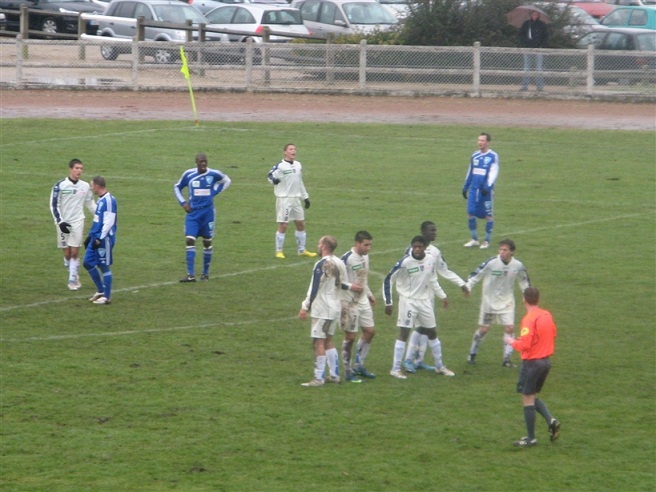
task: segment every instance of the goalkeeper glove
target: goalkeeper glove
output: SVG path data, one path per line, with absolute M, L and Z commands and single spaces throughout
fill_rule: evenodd
M 89 236 L 87 236 L 86 239 L 85 239 L 83 244 L 84 244 L 85 249 L 87 248 L 91 240 L 91 237 Z
M 304 201 L 305 207 L 305 209 L 309 209 L 310 207 L 310 201 L 309 199 L 305 199 Z
M 94 250 L 98 249 L 101 245 L 102 243 L 100 239 L 95 239 L 92 244 L 92 249 Z
M 58 226 L 61 232 L 65 234 L 69 234 L 71 225 L 68 223 L 63 221 L 58 223 Z
M 280 183 L 280 179 L 276 178 L 273 178 L 272 181 L 273 184 L 276 185 Z
M 468 194 L 467 190 L 463 190 L 462 193 L 463 198 L 466 199 L 468 198 Z

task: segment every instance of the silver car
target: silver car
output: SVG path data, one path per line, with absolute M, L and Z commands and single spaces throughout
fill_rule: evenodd
M 293 0 L 291 6 L 299 8 L 304 23 L 314 37 L 325 38 L 332 34 L 336 36 L 360 33 L 368 34 L 378 30 L 383 31 L 395 28 L 399 23 L 397 17 L 389 10 L 375 0 Z
M 284 7 L 275 5 L 249 3 L 242 4 L 225 5 L 217 8 L 206 14 L 209 23 L 208 28 L 233 30 L 253 34 L 228 34 L 229 40 L 233 42 L 246 42 L 249 38 L 256 42 L 262 42 L 263 27 L 267 26 L 274 32 L 291 36 L 270 35 L 269 42 L 288 42 L 295 36 L 310 36 L 310 32 L 304 24 L 299 10 L 288 6 Z
M 143 16 L 146 21 L 163 21 L 180 24 L 185 24 L 187 20 L 191 21 L 192 25 L 207 24 L 207 19 L 195 8 L 177 0 L 111 0 L 103 19 L 98 21 L 98 35 L 105 37 L 132 39 L 136 36 L 136 19 Z M 183 43 L 187 40 L 187 34 L 184 29 L 178 29 L 154 27 L 146 27 L 144 39 L 150 41 L 163 41 Z M 101 47 L 101 54 L 105 60 L 114 60 L 122 53 L 130 53 L 132 48 L 126 42 L 119 44 L 104 43 Z M 152 48 L 145 53 L 149 56 L 154 57 L 157 63 L 170 63 L 178 59 L 179 55 L 177 50 Z M 206 41 L 228 41 L 225 35 L 207 33 Z M 199 37 L 198 32 L 194 31 L 191 36 L 195 41 Z

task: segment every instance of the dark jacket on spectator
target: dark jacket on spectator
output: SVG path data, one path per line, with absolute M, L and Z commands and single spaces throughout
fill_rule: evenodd
M 519 36 L 522 46 L 529 48 L 544 48 L 548 47 L 549 34 L 547 24 L 538 18 L 536 21 L 528 20 L 524 22 L 520 30 Z

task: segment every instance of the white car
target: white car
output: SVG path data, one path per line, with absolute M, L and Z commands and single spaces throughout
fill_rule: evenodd
M 314 37 L 325 38 L 332 34 L 336 36 L 360 33 L 367 34 L 377 31 L 384 31 L 392 29 L 398 26 L 399 20 L 392 12 L 375 0 L 293 0 L 291 5 L 300 9 L 303 21 Z
M 271 31 L 283 35 L 271 35 L 268 42 L 290 42 L 294 36 L 302 36 L 309 37 L 310 33 L 302 20 L 299 10 L 295 8 L 268 4 L 243 3 L 221 6 L 205 14 L 209 23 L 207 27 L 214 29 L 224 29 L 234 31 L 242 31 L 242 34 L 228 34 L 229 40 L 233 42 L 244 42 L 251 38 L 254 42 L 262 42 L 263 27 L 268 26 Z

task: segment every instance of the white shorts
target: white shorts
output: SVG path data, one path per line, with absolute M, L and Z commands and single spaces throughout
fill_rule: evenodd
M 421 327 L 430 329 L 436 327 L 436 320 L 434 310 L 434 304 L 432 299 L 418 300 L 399 297 L 399 308 L 397 322 L 397 327 L 412 328 L 417 328 Z
M 506 326 L 510 325 L 514 325 L 514 311 L 505 312 L 499 313 L 495 313 L 485 312 L 484 309 L 481 309 L 479 315 L 479 325 L 488 326 L 495 324 Z
M 333 320 L 320 318 L 311 318 L 311 337 L 314 338 L 324 339 L 335 334 L 336 328 L 338 324 L 338 320 L 336 319 Z
M 348 301 L 342 301 L 341 322 L 342 331 L 349 332 L 357 332 L 359 328 L 369 328 L 374 327 L 373 311 L 370 304 L 354 304 Z
M 276 221 L 279 223 L 287 223 L 290 221 L 301 220 L 305 220 L 303 202 L 300 197 L 276 197 Z
M 80 248 L 83 243 L 83 235 L 84 223 L 85 222 L 81 221 L 77 223 L 72 223 L 70 229 L 70 234 L 63 234 L 56 224 L 57 242 L 58 248 L 64 248 L 71 247 Z

